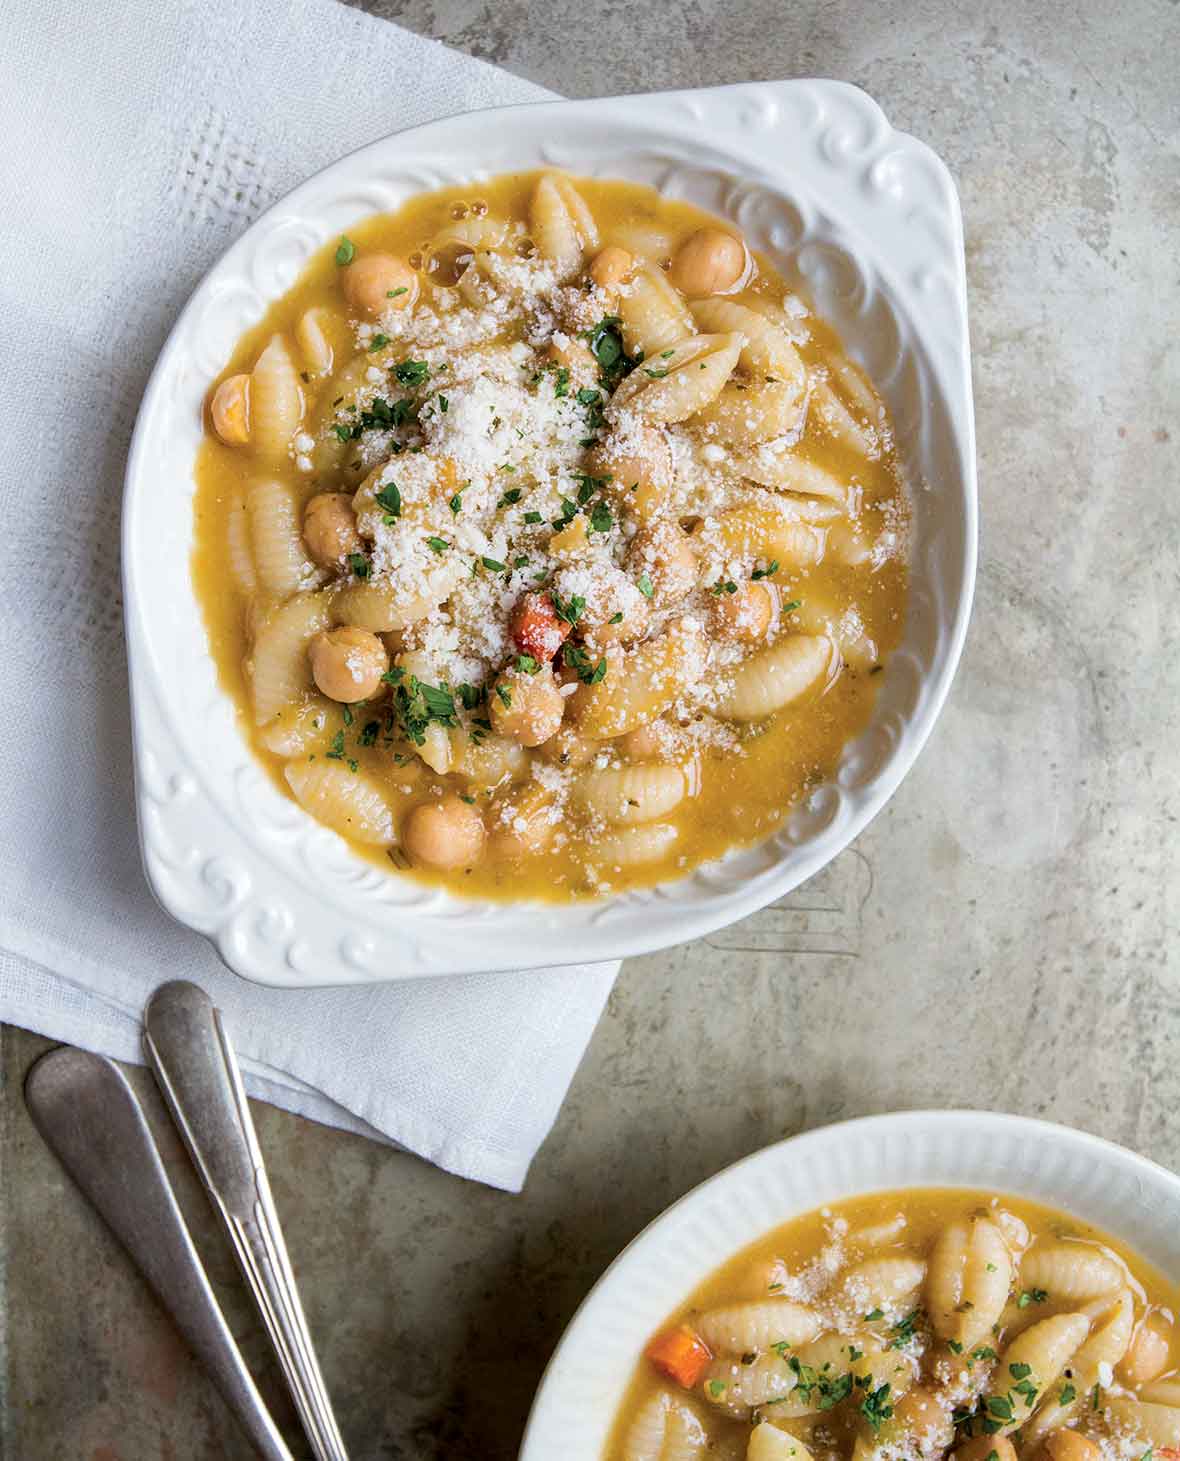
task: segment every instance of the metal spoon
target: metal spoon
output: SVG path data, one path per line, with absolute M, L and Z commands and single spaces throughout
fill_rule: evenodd
M 151 998 L 145 1016 L 144 1046 L 174 1119 L 231 1240 L 241 1269 L 265 1324 L 317 1461 L 348 1461 L 311 1340 L 267 1178 L 237 1061 L 216 1006 L 199 986 L 179 980 L 162 986 Z
M 34 1064 L 25 1082 L 25 1100 L 36 1127 L 73 1180 L 107 1223 L 172 1317 L 191 1350 L 202 1363 L 264 1461 L 292 1461 L 291 1454 L 259 1394 L 210 1287 L 137 1098 L 120 1071 L 108 1059 L 65 1046 L 47 1053 Z

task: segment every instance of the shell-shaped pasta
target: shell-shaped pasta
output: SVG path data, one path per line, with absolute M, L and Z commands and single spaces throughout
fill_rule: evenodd
M 576 790 L 576 799 L 584 810 L 614 825 L 625 825 L 651 822 L 666 815 L 682 801 L 690 788 L 690 776 L 684 767 L 654 764 L 613 769 L 593 770 L 584 774 Z
M 339 318 L 324 306 L 312 306 L 301 315 L 294 328 L 295 341 L 307 369 L 317 375 L 327 375 L 333 367 L 334 353 L 332 342 L 333 325 L 339 326 Z
M 454 757 L 450 730 L 436 722 L 431 722 L 423 730 L 423 744 L 414 746 L 417 754 L 432 770 L 441 775 L 447 773 L 452 769 Z
M 596 838 L 591 851 L 591 858 L 595 865 L 604 868 L 619 868 L 657 861 L 666 856 L 679 836 L 678 829 L 672 824 L 652 823 L 633 826 Z
M 668 262 L 674 250 L 674 234 L 648 221 L 641 222 L 628 220 L 610 225 L 603 235 L 603 244 L 623 247 L 633 254 L 656 263 Z
M 1150 1402 L 1180 1408 L 1180 1378 L 1173 1378 L 1158 1380 L 1143 1386 L 1139 1393 L 1141 1399 Z
M 839 504 L 843 507 L 850 506 L 851 493 L 849 488 L 830 472 L 796 453 L 792 448 L 780 446 L 773 442 L 768 442 L 733 459 L 732 468 L 742 476 L 772 489 Z
M 313 682 L 306 648 L 311 638 L 331 625 L 329 597 L 324 593 L 300 595 L 280 605 L 265 619 L 258 632 L 248 664 L 256 724 L 265 725 L 286 707 L 300 701 Z
M 1082 1242 L 1058 1241 L 1034 1244 L 1025 1255 L 1020 1266 L 1020 1282 L 1025 1289 L 1043 1289 L 1053 1301 L 1080 1301 L 1119 1289 L 1125 1283 L 1125 1271 L 1118 1261 L 1098 1248 Z
M 1058 1314 L 1033 1324 L 1013 1341 L 1000 1357 L 994 1382 L 1002 1387 L 1011 1407 L 1011 1419 L 1002 1419 L 1001 1433 L 1007 1434 L 1025 1424 L 1037 1402 L 1056 1381 L 1088 1335 L 1091 1323 L 1083 1313 Z M 1010 1376 L 1025 1388 L 1019 1391 L 1011 1387 Z
M 820 1332 L 820 1320 L 813 1310 L 791 1299 L 771 1297 L 708 1310 L 694 1318 L 694 1328 L 711 1350 L 738 1353 L 763 1350 L 784 1343 L 793 1347 L 812 1339 Z
M 658 362 L 659 353 L 697 332 L 693 318 L 683 298 L 658 267 L 646 262 L 637 269 L 628 287 L 619 296 L 618 311 L 625 348 L 631 356 L 640 355 L 647 363 Z
M 693 1461 L 704 1454 L 707 1437 L 699 1419 L 686 1404 L 666 1391 L 658 1391 L 644 1402 L 625 1434 L 620 1453 L 620 1461 Z
M 297 801 L 318 820 L 353 840 L 372 845 L 391 846 L 396 840 L 393 812 L 380 787 L 363 773 L 353 772 L 344 764 L 324 759 L 291 761 L 285 766 L 284 775 Z
M 926 1262 L 911 1255 L 897 1254 L 865 1259 L 846 1270 L 835 1291 L 839 1301 L 855 1313 L 865 1316 L 880 1309 L 887 1319 L 912 1310 L 926 1273 Z M 824 671 L 832 650 L 827 641 L 811 641 L 797 652 L 797 656 L 805 653 L 812 658 L 816 667 L 809 684 Z M 757 657 L 764 658 L 799 642 L 804 637 L 798 636 Z M 793 672 L 788 668 L 784 670 L 784 679 L 790 679 Z M 740 717 L 754 720 L 756 714 Z
M 759 1356 L 751 1364 L 742 1364 L 732 1356 L 715 1360 L 706 1370 L 700 1386 L 700 1392 L 711 1405 L 736 1418 L 747 1418 L 750 1410 L 773 1401 L 779 1401 L 791 1394 L 796 1384 L 796 1376 L 789 1366 L 787 1360 L 773 1350 Z
M 827 382 L 821 381 L 812 384 L 809 405 L 810 415 L 830 438 L 851 450 L 870 459 L 879 457 L 881 449 L 875 428 L 859 423 Z
M 504 241 L 508 232 L 508 226 L 505 220 L 487 212 L 481 216 L 472 215 L 448 225 L 437 233 L 431 242 L 430 251 L 435 251 L 446 244 L 457 243 L 469 245 L 472 251 L 487 251 L 499 247 Z
M 527 766 L 528 752 L 516 739 L 491 732 L 483 734 L 478 740 L 465 733 L 452 732 L 453 770 L 465 776 L 472 785 L 482 788 L 493 788 L 508 778 L 522 774 Z
M 741 335 L 701 335 L 678 342 L 640 365 L 621 382 L 612 399 L 612 407 L 633 412 L 654 423 L 680 422 L 699 412 L 718 395 L 735 366 L 742 344 Z
M 424 593 L 408 596 L 393 586 L 359 582 L 347 584 L 337 592 L 334 611 L 338 622 L 352 624 L 379 633 L 405 629 L 423 618 L 448 597 L 462 571 L 461 566 L 456 562 L 443 564 L 423 576 L 427 586 Z
M 742 304 L 719 296 L 690 302 L 689 307 L 699 329 L 711 333 L 737 332 L 743 335 L 745 342 L 738 363 L 748 374 L 762 380 L 768 378 L 794 386 L 798 395 L 804 395 L 807 386 L 805 365 L 797 349 L 785 332 L 763 314 Z
M 271 461 L 285 458 L 291 439 L 299 428 L 303 412 L 303 398 L 298 371 L 287 341 L 283 335 L 277 334 L 272 337 L 255 364 L 250 381 L 250 440 L 252 449 L 259 455 Z
M 825 529 L 801 521 L 776 505 L 766 506 L 752 504 L 726 510 L 704 525 L 703 538 L 707 545 L 715 540 L 728 556 L 775 559 L 784 567 L 799 568 L 812 566 L 823 559 L 826 543 Z
M 720 687 L 715 709 L 720 718 L 745 722 L 760 720 L 783 708 L 828 679 L 837 660 L 832 642 L 823 636 L 791 635 L 770 648 L 758 652 L 738 666 Z
M 1133 1432 L 1153 1447 L 1172 1448 L 1180 1446 L 1180 1406 L 1138 1400 L 1130 1396 L 1116 1396 L 1107 1398 L 1105 1408 L 1115 1423 Z
M 227 559 L 234 585 L 242 595 L 249 596 L 257 590 L 258 582 L 251 549 L 249 517 L 243 500 L 233 503 L 228 512 L 226 522 L 226 545 Z
M 1055 1386 L 1037 1398 L 1040 1403 L 1032 1417 L 1022 1429 L 1023 1444 L 1030 1450 L 1039 1439 L 1071 1421 L 1082 1408 L 1099 1377 L 1101 1366 L 1115 1366 L 1126 1352 L 1134 1325 L 1134 1306 L 1130 1290 L 1124 1290 L 1112 1305 L 1105 1298 L 1091 1307 L 1096 1311 L 1088 1315 L 1094 1324 L 1091 1333 L 1070 1360 L 1068 1368 L 1069 1388 Z
M 831 376 L 852 406 L 867 422 L 874 423 L 884 418 L 884 409 L 881 399 L 875 388 L 862 369 L 847 359 L 839 357 L 830 357 L 826 362 Z
M 947 1224 L 931 1253 L 927 1285 L 927 1307 L 935 1332 L 943 1339 L 953 1340 L 968 1350 L 983 1341 L 1004 1310 L 1012 1278 L 1012 1262 L 1002 1234 L 995 1223 L 984 1217 Z
M 814 1461 L 812 1452 L 800 1439 L 769 1423 L 764 1422 L 751 1430 L 745 1461 Z
M 344 727 L 340 706 L 319 695 L 313 695 L 305 701 L 296 702 L 283 708 L 276 717 L 259 730 L 259 741 L 270 751 L 288 758 L 304 755 L 328 744 L 337 731 Z
M 747 383 L 735 380 L 726 384 L 714 398 L 694 413 L 691 420 L 709 440 L 735 446 L 749 446 L 797 433 L 806 405 L 805 397 L 794 384 L 775 382 Z
M 570 713 L 583 732 L 596 740 L 618 737 L 657 717 L 700 677 L 704 664 L 704 644 L 699 630 L 690 620 L 675 621 L 661 637 L 646 641 L 631 650 L 608 655 L 608 669 L 602 681 L 592 686 L 582 685 L 570 699 Z
M 598 231 L 592 214 L 570 178 L 560 173 L 547 173 L 540 178 L 535 188 L 530 205 L 530 228 L 532 237 L 542 255 L 555 264 L 558 277 L 564 279 L 576 272 L 583 262 L 584 251 L 598 247 Z
M 891 1218 L 859 1227 L 849 1232 L 847 1240 L 850 1247 L 878 1248 L 899 1242 L 905 1234 L 907 1223 L 905 1215 L 899 1212 Z
M 266 592 L 279 597 L 286 597 L 316 582 L 317 571 L 306 552 L 301 533 L 301 518 L 295 495 L 290 487 L 274 478 L 252 483 L 247 493 L 245 506 L 249 523 L 254 563 L 261 586 Z

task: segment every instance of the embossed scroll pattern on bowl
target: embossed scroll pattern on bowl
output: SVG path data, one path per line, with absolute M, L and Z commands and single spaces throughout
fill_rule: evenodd
M 124 513 L 124 569 L 141 838 L 149 881 L 172 915 L 213 939 L 226 962 L 245 977 L 285 985 L 341 983 L 625 956 L 710 932 L 780 897 L 835 856 L 888 799 L 924 743 L 950 684 L 964 635 L 974 577 L 975 477 L 961 230 L 954 184 L 926 146 L 893 129 L 868 96 L 839 82 L 792 81 L 622 99 L 516 107 L 445 120 L 377 142 L 316 175 L 257 221 L 209 274 L 176 324 L 148 386 L 129 460 Z M 871 725 L 847 746 L 833 781 L 817 788 L 773 836 L 669 883 L 580 905 L 496 904 L 462 899 L 374 868 L 277 791 L 254 759 L 218 680 L 189 578 L 193 468 L 205 393 L 241 335 L 292 283 L 314 250 L 362 216 L 395 208 L 416 192 L 542 164 L 645 182 L 730 218 L 832 320 L 891 404 L 915 497 L 911 599 L 905 640 L 888 665 Z

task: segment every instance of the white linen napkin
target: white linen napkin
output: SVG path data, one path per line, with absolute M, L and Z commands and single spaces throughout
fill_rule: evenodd
M 618 964 L 305 993 L 257 988 L 226 971 L 206 941 L 175 924 L 154 905 L 141 873 L 132 799 L 128 697 L 119 590 L 119 508 L 126 449 L 146 376 L 172 322 L 201 275 L 259 212 L 314 169 L 385 133 L 465 109 L 548 97 L 540 88 L 328 0 L 141 1 L 81 8 L 67 0 L 9 0 L 0 23 L 0 421 L 0 705 L 0 1019 L 122 1059 L 139 1060 L 139 1018 L 150 991 L 165 978 L 195 979 L 222 1005 L 255 1094 L 316 1119 L 394 1141 L 454 1172 L 516 1191 L 554 1118 L 612 985 Z

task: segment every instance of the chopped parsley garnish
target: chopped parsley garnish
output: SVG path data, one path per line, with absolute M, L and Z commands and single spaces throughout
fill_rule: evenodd
M 460 512 L 462 508 L 462 493 L 458 492 L 449 499 L 449 507 L 452 514 L 457 516 Z
M 953 1339 L 947 1341 L 948 1350 L 957 1355 L 963 1353 L 963 1345 L 959 1342 Z
M 999 1420 L 1006 1422 L 1011 1421 L 1014 1417 L 1014 1411 L 1011 1401 L 1005 1396 L 989 1396 L 986 1402 L 986 1407 L 989 1414 Z
M 353 553 L 348 556 L 348 562 L 352 572 L 358 580 L 367 580 L 371 572 L 371 564 L 368 558 L 362 553 Z
M 1017 1300 L 1017 1308 L 1022 1309 L 1026 1308 L 1032 1303 L 1044 1303 L 1049 1297 L 1047 1290 L 1034 1288 L 1022 1291 Z
M 1058 1403 L 1063 1406 L 1067 1405 L 1076 1399 L 1077 1395 L 1076 1387 L 1071 1382 L 1066 1382 L 1062 1387 L 1058 1399 Z
M 389 517 L 395 519 L 401 516 L 402 508 L 402 500 L 399 487 L 396 482 L 392 481 L 385 484 L 375 495 L 375 502 L 382 507 Z
M 891 1328 L 892 1338 L 887 1348 L 894 1349 L 899 1349 L 912 1340 L 916 1323 L 923 1317 L 923 1312 L 920 1308 L 911 1313 Z
M 782 606 L 781 613 L 784 615 L 801 608 L 802 600 L 790 600 Z
M 609 315 L 603 317 L 596 326 L 582 334 L 597 362 L 603 383 L 613 390 L 617 383 L 639 363 L 638 358 L 629 357 L 626 353 L 619 327 L 621 322 L 618 316 Z
M 445 540 L 436 536 L 427 537 L 427 543 L 435 553 L 440 555 L 448 550 L 451 545 Z
M 552 598 L 553 606 L 558 619 L 571 625 L 571 627 L 576 625 L 585 608 L 585 598 L 574 594 L 568 600 L 563 602 L 559 594 L 553 591 Z
M 623 611 L 617 611 L 607 622 L 613 625 L 623 622 L 624 616 Z
M 408 292 L 408 286 L 402 286 L 386 292 L 386 298 L 396 298 Z
M 659 368 L 654 370 L 644 366 L 644 373 L 649 377 L 653 379 L 664 379 L 669 373 L 668 369 Z
M 711 1396 L 715 1398 L 719 1398 L 726 1392 L 726 1383 L 718 1379 L 713 1379 L 708 1382 L 707 1387 Z
M 497 560 L 487 556 L 482 556 L 480 561 L 485 568 L 492 572 L 503 572 L 507 571 L 507 566 L 503 563 Z
M 590 515 L 590 525 L 592 530 L 605 534 L 611 530 L 614 520 L 609 508 L 604 504 L 597 504 Z
M 755 569 L 751 576 L 753 581 L 761 580 L 775 575 L 779 569 L 780 565 L 778 560 L 772 560 L 765 569 Z
M 372 337 L 368 347 L 370 352 L 376 351 L 389 344 L 389 337 L 383 333 L 379 332 Z
M 500 508 L 518 503 L 522 495 L 522 489 L 518 488 L 511 488 L 503 494 L 497 503 L 497 508 Z
M 342 716 L 345 726 L 349 727 L 353 724 L 354 716 L 350 706 L 346 704 L 342 704 Z
M 511 692 L 509 687 L 497 684 L 495 688 L 496 693 L 506 709 L 510 709 L 512 702 Z
M 330 748 L 326 753 L 327 759 L 344 760 L 344 732 L 341 730 L 335 733 L 330 744 Z
M 449 402 L 447 397 L 440 393 L 437 397 L 440 412 L 443 414 L 447 413 L 449 409 Z
M 570 372 L 569 367 L 561 366 L 556 370 L 555 379 L 554 396 L 560 398 L 569 396 Z
M 532 675 L 538 673 L 541 668 L 540 664 L 533 655 L 522 654 L 517 656 L 515 664 L 516 669 L 520 672 Z
M 867 1391 L 858 1409 L 875 1434 L 879 1432 L 881 1425 L 893 1415 L 893 1407 L 888 1402 L 890 1384 L 885 1382 L 875 1390 L 871 1388 L 872 1375 L 858 1382 Z
M 566 666 L 574 670 L 581 682 L 591 686 L 599 683 L 606 677 L 607 663 L 605 657 L 594 664 L 585 648 L 567 643 L 563 648 L 563 658 Z
M 455 689 L 465 710 L 474 710 L 485 698 L 485 691 L 468 683 L 461 683 Z
M 971 1353 L 970 1359 L 987 1362 L 996 1360 L 997 1356 L 996 1351 L 989 1346 L 984 1347 L 977 1347 Z
M 1096 1382 L 1093 1387 L 1090 1397 L 1091 1405 L 1091 1410 L 1098 1411 L 1100 1404 L 1100 1385 Z
M 429 374 L 429 365 L 426 361 L 406 360 L 395 366 L 394 375 L 399 383 L 406 386 L 422 385 L 427 379 Z
M 374 720 L 366 723 L 358 734 L 358 744 L 363 747 L 371 747 L 376 743 L 380 730 L 380 722 Z
M 641 575 L 637 583 L 638 590 L 646 597 L 650 599 L 654 593 L 654 588 L 649 576 L 646 574 Z
M 1032 1369 L 1030 1365 L 1026 1363 L 1011 1363 L 1008 1368 L 1013 1378 L 1017 1380 L 1022 1380 L 1032 1373 Z
M 737 591 L 737 585 L 732 581 L 720 581 L 713 586 L 710 591 L 714 596 L 719 596 L 722 594 L 735 594 Z
M 407 739 L 420 746 L 424 744 L 426 727 L 433 721 L 450 728 L 456 725 L 456 712 L 453 696 L 446 687 L 432 686 L 411 675 L 407 678 L 404 671 L 396 667 L 381 678 L 395 685 L 393 701 L 394 712 Z
M 884 1318 L 884 1311 L 878 1307 L 869 1312 L 864 1316 L 867 1321 L 872 1322 Z
M 589 474 L 576 472 L 571 474 L 574 480 L 579 483 L 578 492 L 578 503 L 583 506 L 587 504 L 593 495 L 607 486 L 612 479 L 609 475 L 601 476 L 596 476 Z
M 555 530 L 560 530 L 568 524 L 578 514 L 578 504 L 564 495 L 561 499 L 561 515 L 552 521 L 552 525 Z
M 535 511 L 529 511 L 524 514 L 524 523 L 532 525 L 542 521 L 542 513 Z
M 576 395 L 576 399 L 580 404 L 590 406 L 598 404 L 601 399 L 601 393 L 597 388 L 589 387 L 580 388 Z
M 338 266 L 345 266 L 351 263 L 355 256 L 355 246 L 347 236 L 342 236 L 335 254 L 335 261 Z

